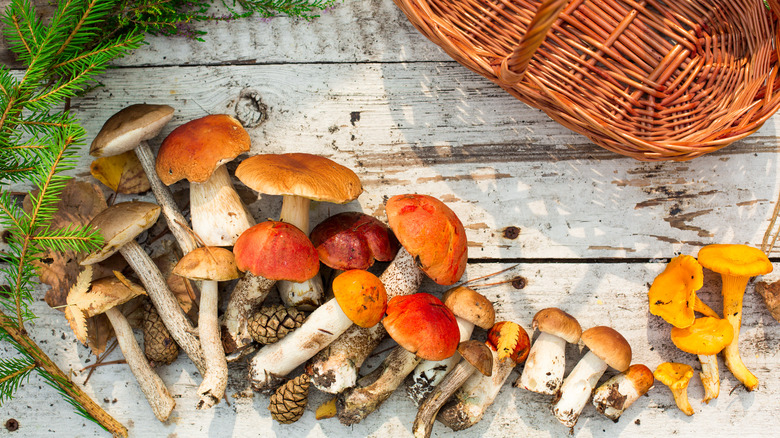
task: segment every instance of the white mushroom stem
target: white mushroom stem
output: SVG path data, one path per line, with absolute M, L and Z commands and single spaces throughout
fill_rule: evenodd
M 532 346 L 520 377 L 515 383 L 515 385 L 534 392 L 550 395 L 556 394 L 562 385 L 565 372 L 565 353 L 566 341 L 562 338 L 542 331 Z
M 337 402 L 339 419 L 342 424 L 349 425 L 358 423 L 375 410 L 382 404 L 414 369 L 419 363 L 421 359 L 402 347 L 398 346 L 392 350 L 379 367 L 368 375 L 373 382 L 365 386 L 348 389 L 340 395 Z
M 249 370 L 249 380 L 254 390 L 267 392 L 274 389 L 284 381 L 283 377 L 327 346 L 350 327 L 353 323 L 342 310 L 335 298 L 330 300 L 312 312 L 301 326 L 276 343 L 262 347 L 250 361 Z
M 387 333 L 381 323 L 369 328 L 351 327 L 325 350 L 315 357 L 310 366 L 313 385 L 324 392 L 336 394 L 356 384 L 358 375 L 358 369 L 376 348 Z M 411 254 L 402 247 L 394 259 L 379 278 L 385 287 L 388 300 L 395 296 L 407 295 L 417 292 L 425 275 L 417 266 Z
M 193 229 L 203 241 L 206 246 L 232 246 L 240 234 L 256 223 L 244 205 L 234 188 L 226 168 L 223 164 L 216 169 L 208 180 L 202 183 L 190 183 L 190 207 Z
M 614 376 L 597 388 L 593 395 L 593 404 L 597 411 L 616 422 L 625 410 L 633 404 L 644 392 L 640 393 L 637 389 L 633 381 L 628 377 L 626 373 L 621 373 Z
M 207 369 L 202 381 L 198 389 L 198 395 L 200 399 L 196 407 L 198 409 L 207 409 L 218 403 L 224 395 L 227 384 L 228 374 L 227 364 L 221 341 L 218 319 L 218 283 L 214 281 L 202 281 L 198 326 L 201 344 Z
M 553 412 L 560 422 L 568 427 L 574 427 L 584 406 L 587 404 L 596 385 L 608 366 L 605 362 L 593 353 L 589 351 L 577 364 L 564 381 L 560 391 L 559 397 L 553 405 Z
M 134 375 L 154 414 L 159 421 L 166 422 L 175 406 L 175 402 L 161 378 L 154 372 L 145 358 L 128 322 L 122 313 L 117 308 L 111 308 L 105 312 L 113 327 L 120 348 L 131 371 Z
M 461 360 L 461 355 L 457 352 L 450 357 L 440 361 L 422 360 L 413 371 L 408 382 L 406 390 L 408 396 L 419 406 L 421 403 Z M 456 320 L 460 331 L 460 338 L 459 342 L 464 342 L 470 339 L 474 328 L 474 324 L 460 317 L 456 316 Z
M 186 228 L 187 221 L 180 211 L 174 200 L 169 188 L 163 184 L 156 173 L 155 164 L 155 159 L 147 142 L 143 140 L 134 150 L 144 170 L 153 193 L 157 201 L 161 208 L 161 211 L 166 220 L 169 229 L 178 242 L 183 254 L 186 254 L 198 247 L 192 235 Z
M 253 342 L 248 325 L 248 321 L 257 307 L 265 300 L 276 281 L 247 272 L 235 285 L 222 318 L 223 334 L 223 343 L 228 354 L 228 360 L 233 361 L 239 359 L 249 352 L 247 347 Z
M 493 359 L 492 376 L 486 376 L 480 373 L 473 373 L 460 388 L 453 397 L 439 412 L 437 419 L 452 430 L 457 431 L 470 428 L 481 420 L 486 410 L 493 402 L 507 379 L 517 364 L 509 358 L 499 360 L 498 353 L 491 348 Z
M 720 384 L 719 375 L 719 371 L 717 359 L 717 355 L 698 355 L 702 368 L 700 375 L 701 381 L 705 392 L 703 400 L 706 403 L 713 399 L 717 399 L 719 395 Z
M 133 240 L 120 247 L 119 251 L 139 277 L 166 327 L 174 339 L 190 358 L 204 377 L 206 366 L 200 343 L 190 322 L 173 294 L 162 277 L 159 270 L 140 245 Z
M 441 381 L 423 401 L 419 408 L 412 430 L 415 438 L 426 438 L 430 437 L 434 422 L 439 411 L 445 403 L 465 382 L 470 377 L 474 374 L 477 369 L 470 363 L 466 360 L 460 360 L 454 368 Z
M 304 310 L 312 310 L 318 307 L 322 303 L 323 297 L 323 286 L 320 273 L 317 273 L 313 278 L 303 282 L 280 281 L 277 286 L 282 300 L 285 305 L 289 307 L 298 307 Z M 284 195 L 280 217 L 280 221 L 292 224 L 308 235 L 310 231 L 309 212 L 310 204 L 310 200 L 304 197 L 292 195 Z

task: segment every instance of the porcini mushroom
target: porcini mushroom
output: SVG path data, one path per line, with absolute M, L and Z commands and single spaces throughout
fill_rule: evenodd
M 375 260 L 386 262 L 391 261 L 398 251 L 399 243 L 387 226 L 372 216 L 359 212 L 344 212 L 329 217 L 313 228 L 310 234 L 310 239 L 317 250 L 321 261 L 330 268 L 340 271 L 355 269 L 367 269 L 373 265 Z
M 543 394 L 553 395 L 557 393 L 562 384 L 565 372 L 565 352 L 566 342 L 575 344 L 579 341 L 582 331 L 581 326 L 575 318 L 562 310 L 555 308 L 546 308 L 537 312 L 533 319 L 532 326 L 534 330 L 538 329 L 540 334 L 532 346 L 521 375 L 516 381 L 515 385 L 531 391 Z
M 616 422 L 627 408 L 631 406 L 637 399 L 646 393 L 653 386 L 654 378 L 652 371 L 646 366 L 641 364 L 633 364 L 626 371 L 616 375 L 609 379 L 595 390 L 593 397 L 593 404 L 597 411 Z
M 463 358 L 424 399 L 420 406 L 413 425 L 413 433 L 416 438 L 426 438 L 430 436 L 437 413 L 444 404 L 465 382 L 477 370 L 483 375 L 488 377 L 492 376 L 493 358 L 490 348 L 483 343 L 475 340 L 468 340 L 460 343 L 458 347 L 458 353 Z
M 699 262 L 693 257 L 686 255 L 681 255 L 672 259 L 666 267 L 664 271 L 655 278 L 648 292 L 650 313 L 661 317 L 675 327 L 684 328 L 692 325 L 695 318 L 694 311 L 713 317 L 719 316 L 698 298 L 696 291 L 703 286 L 703 270 Z
M 155 170 L 155 160 L 147 141 L 157 136 L 161 130 L 173 117 L 174 109 L 167 105 L 134 104 L 122 109 L 107 120 L 91 144 L 89 154 L 98 157 L 106 157 L 118 155 L 128 151 L 134 150 L 142 166 L 168 226 L 185 254 L 194 249 L 198 246 L 185 226 L 187 222 L 175 202 L 169 189 L 160 180 Z
M 343 424 L 349 425 L 358 423 L 382 404 L 413 370 L 422 359 L 433 360 L 443 360 L 453 355 L 457 349 L 460 337 L 456 317 L 438 298 L 426 293 L 418 293 L 410 295 L 397 296 L 388 301 L 385 319 L 381 321 L 387 332 L 399 345 L 385 359 L 379 367 L 370 374 L 375 380 L 369 385 L 347 389 L 339 397 L 337 403 L 339 420 Z
M 334 298 L 314 310 L 301 326 L 276 343 L 264 346 L 250 361 L 249 378 L 254 390 L 265 391 L 273 389 L 281 383 L 280 379 L 307 360 L 335 339 L 353 324 L 363 327 L 370 327 L 377 324 L 384 314 L 387 306 L 387 295 L 384 287 L 379 279 L 368 271 L 360 270 L 349 270 L 334 278 L 333 287 Z
M 219 114 L 202 117 L 188 122 L 174 129 L 163 141 L 159 149 L 155 165 L 156 173 L 164 184 L 168 186 L 182 179 L 187 179 L 190 183 L 190 207 L 193 230 L 207 246 L 232 246 L 240 234 L 256 222 L 243 204 L 234 188 L 227 170 L 224 165 L 251 148 L 249 135 L 237 120 L 227 115 Z
M 694 415 L 694 411 L 688 399 L 687 390 L 689 382 L 693 375 L 693 371 L 692 367 L 686 364 L 665 362 L 659 365 L 654 372 L 654 377 L 670 388 L 672 392 L 675 401 L 679 409 L 688 416 Z
M 438 199 L 425 195 L 397 195 L 388 200 L 385 208 L 389 225 L 402 246 L 391 263 L 380 277 L 387 290 L 388 298 L 415 293 L 426 275 L 440 285 L 451 285 L 461 277 L 466 268 L 467 256 L 467 241 L 464 227 L 453 211 Z M 313 384 L 322 391 L 335 394 L 355 385 L 359 367 L 379 344 L 386 333 L 381 324 L 368 329 L 352 327 L 313 359 L 310 365 Z
M 692 325 L 683 329 L 673 327 L 671 331 L 671 338 L 674 344 L 681 350 L 685 352 L 698 355 L 702 368 L 700 375 L 705 392 L 704 399 L 705 404 L 710 400 L 718 397 L 720 384 L 717 359 L 716 355 L 733 341 L 733 329 L 728 320 L 709 317 L 703 317 L 695 320 Z
M 251 344 L 252 338 L 248 328 L 248 321 L 254 309 L 263 302 L 274 285 L 279 280 L 302 281 L 315 275 L 319 269 L 319 260 L 316 250 L 306 235 L 294 225 L 276 221 L 265 221 L 246 230 L 238 238 L 233 248 L 238 268 L 246 273 L 233 290 L 223 317 L 222 339 L 226 353 L 232 354 L 234 358 L 242 357 L 247 346 Z
M 461 343 L 470 340 L 475 324 L 488 331 L 495 323 L 495 313 L 493 305 L 486 297 L 470 288 L 463 286 L 459 286 L 448 290 L 443 296 L 442 300 L 446 306 L 452 310 L 458 324 Z M 424 360 L 415 368 L 407 382 L 407 395 L 418 404 L 429 394 L 460 361 L 461 357 L 457 353 L 449 358 L 439 361 Z
M 437 419 L 452 430 L 457 431 L 467 429 L 478 423 L 482 418 L 488 407 L 492 404 L 506 380 L 517 365 L 526 360 L 530 349 L 530 340 L 526 331 L 520 325 L 510 321 L 503 321 L 495 324 L 488 333 L 488 338 L 486 345 L 490 348 L 493 358 L 493 368 L 490 376 L 475 373 L 471 375 L 455 394 L 439 412 Z
M 621 372 L 628 370 L 632 355 L 631 348 L 625 338 L 612 328 L 604 326 L 597 326 L 584 331 L 581 336 L 581 340 L 590 350 L 580 360 L 564 381 L 556 400 L 553 404 L 553 413 L 560 422 L 568 427 L 574 427 L 582 410 L 589 400 L 600 378 L 609 366 Z
M 220 328 L 218 318 L 218 281 L 228 281 L 239 278 L 240 274 L 236 266 L 234 255 L 231 251 L 218 247 L 201 247 L 185 255 L 174 268 L 173 273 L 189 279 L 202 281 L 198 321 L 199 336 L 207 369 L 198 390 L 199 401 L 196 409 L 206 409 L 218 403 L 224 395 L 227 383 L 228 373 L 227 363 L 220 336 Z
M 100 231 L 104 239 L 102 246 L 81 261 L 81 265 L 90 265 L 105 260 L 118 250 L 141 280 L 150 298 L 173 338 L 186 353 L 197 367 L 201 375 L 205 375 L 206 367 L 200 343 L 194 333 L 194 329 L 157 267 L 144 250 L 134 239 L 140 233 L 154 224 L 159 216 L 161 207 L 151 203 L 135 201 L 115 204 L 97 214 L 88 225 Z
M 353 201 L 364 191 L 359 179 L 353 171 L 325 157 L 303 153 L 290 153 L 288 154 L 262 154 L 249 157 L 238 166 L 235 176 L 247 186 L 260 193 L 283 196 L 283 200 L 280 221 L 293 224 L 307 234 L 310 230 L 309 223 L 309 208 L 311 200 L 342 204 Z M 305 310 L 312 310 L 322 303 L 322 282 L 318 275 L 309 281 L 296 284 L 281 281 L 278 286 L 282 300 L 288 306 L 301 307 Z
M 733 244 L 735 245 L 713 244 L 701 248 L 698 254 L 698 260 L 701 265 L 710 270 L 721 274 L 722 282 L 723 310 L 724 318 L 733 326 L 733 341 L 723 349 L 724 362 L 735 377 L 750 391 L 757 389 L 759 384 L 758 380 L 745 366 L 739 353 L 738 340 L 741 326 L 743 297 L 747 284 L 751 277 L 772 272 L 773 267 L 765 253 L 758 249 L 745 245 Z

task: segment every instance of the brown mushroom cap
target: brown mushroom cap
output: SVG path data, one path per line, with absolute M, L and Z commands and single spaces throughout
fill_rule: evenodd
M 458 351 L 464 359 L 465 359 L 479 371 L 479 372 L 488 377 L 492 376 L 493 360 L 493 356 L 489 347 L 483 342 L 475 340 L 468 340 L 458 344 Z
M 765 253 L 759 249 L 745 245 L 737 244 L 711 244 L 700 249 L 698 255 L 698 260 L 700 264 L 706 268 L 718 273 L 734 276 L 749 277 L 766 274 L 772 272 L 773 267 Z
M 209 179 L 214 171 L 220 166 L 231 161 L 240 154 L 249 151 L 251 143 L 249 135 L 238 120 L 228 115 L 218 114 L 207 116 L 187 122 L 173 130 L 162 143 L 158 152 L 155 169 L 160 179 L 165 185 L 170 185 L 182 179 L 186 179 L 191 182 L 203 183 Z
M 172 273 L 186 278 L 195 280 L 218 281 L 227 281 L 239 278 L 241 275 L 237 268 L 233 252 L 225 248 L 209 246 L 210 247 L 200 247 L 184 255 L 174 268 Z
M 632 355 L 631 347 L 624 337 L 614 329 L 606 326 L 596 326 L 584 331 L 581 337 L 582 342 L 597 356 L 613 368 L 619 371 L 626 371 L 630 366 Z
M 291 224 L 275 221 L 266 221 L 249 228 L 241 234 L 234 245 L 233 250 L 238 268 L 243 271 L 249 271 L 253 274 L 273 280 L 286 280 L 300 282 L 310 279 L 319 271 L 319 260 L 316 250 L 306 235 L 299 229 Z
M 167 105 L 134 104 L 123 109 L 112 116 L 107 120 L 91 144 L 89 154 L 98 157 L 104 157 L 118 155 L 135 148 L 143 141 L 156 137 L 160 131 L 173 117 L 174 109 Z
M 90 297 L 90 299 L 79 300 L 77 305 L 84 313 L 86 317 L 93 317 L 102 313 L 110 309 L 125 303 L 138 296 L 147 294 L 141 286 L 135 284 L 124 278 L 110 277 L 105 277 L 92 282 L 89 291 L 86 295 Z
M 99 230 L 104 239 L 102 246 L 87 256 L 80 264 L 84 265 L 98 263 L 113 255 L 119 248 L 136 237 L 142 232 L 152 226 L 158 219 L 161 208 L 156 204 L 138 201 L 132 201 L 115 204 L 97 214 L 89 223 L 91 227 Z
M 671 338 L 674 344 L 681 350 L 688 353 L 699 355 L 715 355 L 732 342 L 734 335 L 734 331 L 731 324 L 728 320 L 709 317 L 703 317 L 695 320 L 691 326 L 684 328 L 672 327 L 671 334 Z
M 461 286 L 447 290 L 441 299 L 445 305 L 452 310 L 453 314 L 469 322 L 488 331 L 495 323 L 495 312 L 493 304 L 485 297 L 481 294 L 467 287 Z
M 537 312 L 533 319 L 532 324 L 533 329 L 562 338 L 568 342 L 573 344 L 578 342 L 582 333 L 582 329 L 576 318 L 558 308 L 546 308 Z
M 316 246 L 321 262 L 334 269 L 344 270 L 357 269 L 367 269 L 372 266 L 375 260 L 384 261 L 391 261 L 396 255 L 399 245 L 398 241 L 387 226 L 372 216 L 359 212 L 344 212 L 329 217 L 316 226 L 310 233 L 311 242 Z
M 243 160 L 236 170 L 236 177 L 247 186 L 260 193 L 275 195 L 290 195 L 299 196 L 313 200 L 342 204 L 354 200 L 362 193 L 363 189 L 359 179 L 353 171 L 327 158 L 315 155 L 303 153 L 289 153 L 287 154 L 266 154 L 256 155 Z

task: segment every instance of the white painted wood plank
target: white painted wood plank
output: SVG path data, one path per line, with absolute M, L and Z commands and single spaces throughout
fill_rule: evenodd
M 271 421 L 266 409 L 268 397 L 259 395 L 246 399 L 231 399 L 229 408 L 224 402 L 209 411 L 194 411 L 198 378 L 191 363 L 183 356 L 173 365 L 160 369 L 177 401 L 177 407 L 167 425 L 156 421 L 127 369 L 122 366 L 109 366 L 98 369 L 86 389 L 95 399 L 129 428 L 132 436 L 299 436 L 322 437 L 355 436 L 409 436 L 415 413 L 412 402 L 398 391 L 378 410 L 360 424 L 347 428 L 334 419 L 315 421 L 313 407 L 325 400 L 324 394 L 313 391 L 311 407 L 297 424 L 283 426 Z M 488 297 L 497 302 L 498 318 L 516 321 L 528 329 L 534 312 L 548 306 L 559 306 L 576 316 L 585 328 L 596 325 L 611 325 L 625 336 L 633 348 L 635 363 L 643 363 L 653 369 L 663 361 L 680 361 L 699 368 L 693 356 L 677 351 L 668 338 L 670 326 L 647 312 L 646 285 L 664 268 L 664 263 L 642 264 L 605 263 L 601 264 L 564 263 L 560 264 L 524 264 L 512 272 L 527 278 L 527 286 L 521 290 L 503 286 L 482 290 Z M 777 427 L 776 404 L 780 388 L 775 370 L 780 362 L 780 327 L 769 315 L 750 286 L 746 296 L 741 346 L 746 365 L 756 373 L 761 382 L 760 390 L 749 394 L 738 386 L 733 392 L 735 381 L 721 363 L 722 388 L 720 398 L 706 406 L 700 402 L 703 393 L 698 377 L 692 380 L 689 393 L 696 414 L 689 419 L 677 410 L 668 389 L 659 383 L 624 414 L 617 424 L 604 418 L 588 405 L 573 432 L 580 437 L 689 436 L 767 436 Z M 568 432 L 549 412 L 547 398 L 506 385 L 481 423 L 458 435 L 463 437 L 550 436 L 568 437 Z M 19 436 L 106 436 L 99 429 L 73 414 L 67 405 L 39 380 L 33 379 L 19 391 L 19 397 L 0 408 L 0 424 L 12 417 L 20 422 Z M 34 308 L 40 318 L 31 330 L 32 335 L 62 368 L 76 371 L 89 364 L 85 348 L 77 344 L 62 315 L 39 301 Z M 699 296 L 720 311 L 720 280 L 708 270 Z M 472 278 L 508 267 L 504 264 L 472 264 L 466 276 Z M 242 387 L 243 373 L 233 368 L 229 393 Z M 568 369 L 572 368 L 580 353 L 571 345 L 568 350 Z M 450 431 L 438 423 L 434 428 L 434 436 L 449 436 Z M 425 290 L 440 292 L 442 288 L 426 283 Z M 75 380 L 82 383 L 87 373 L 77 373 Z M 3 357 L 7 356 L 8 346 L 3 344 Z M 772 274 L 767 280 L 780 278 L 779 274 Z M 121 358 L 117 351 L 110 359 Z

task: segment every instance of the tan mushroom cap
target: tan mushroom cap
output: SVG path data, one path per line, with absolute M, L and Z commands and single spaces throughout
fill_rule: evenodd
M 160 179 L 165 185 L 170 185 L 182 179 L 186 179 L 190 182 L 202 183 L 208 180 L 218 167 L 232 160 L 239 155 L 250 150 L 251 143 L 249 135 L 238 120 L 228 115 L 219 114 L 207 116 L 187 122 L 173 130 L 162 143 L 158 152 L 155 169 Z
M 198 248 L 186 254 L 177 264 L 171 273 L 193 280 L 218 281 L 228 281 L 239 278 L 241 274 L 238 270 L 233 252 L 227 249 L 219 247 L 208 246 Z
M 698 260 L 700 264 L 706 268 L 718 273 L 734 276 L 745 277 L 749 277 L 766 274 L 772 272 L 772 264 L 764 252 L 757 248 L 739 244 L 712 244 L 701 248 L 698 254 Z
M 247 186 L 260 193 L 272 195 L 290 195 L 299 196 L 313 200 L 342 204 L 354 200 L 362 193 L 363 189 L 358 176 L 350 169 L 324 157 L 305 153 L 290 153 L 286 154 L 266 154 L 256 155 L 243 160 L 236 170 L 236 177 Z
M 621 372 L 625 371 L 629 368 L 632 357 L 632 353 L 630 345 L 622 335 L 612 328 L 605 326 L 595 326 L 583 332 L 581 338 L 582 342 L 597 356 L 604 361 L 611 367 Z
M 137 237 L 140 233 L 154 225 L 160 214 L 160 206 L 152 203 L 136 201 L 115 204 L 97 214 L 89 223 L 90 227 L 99 230 L 104 239 L 102 246 L 87 256 L 80 264 L 87 265 L 100 262 L 111 256 L 122 246 Z
M 492 376 L 493 362 L 493 356 L 489 347 L 483 342 L 475 340 L 468 340 L 458 344 L 458 351 L 464 359 L 468 361 L 472 365 L 482 374 L 489 377 Z
M 135 148 L 143 141 L 156 137 L 160 131 L 173 117 L 174 109 L 167 105 L 134 104 L 123 109 L 112 116 L 107 120 L 91 144 L 89 154 L 96 157 L 107 157 L 121 154 Z
M 87 294 L 91 298 L 79 300 L 79 305 L 77 305 L 84 313 L 86 317 L 93 317 L 119 305 L 123 304 L 140 295 L 145 295 L 146 291 L 140 286 L 131 282 L 119 274 L 119 277 L 106 277 L 93 281 Z
M 481 294 L 467 287 L 460 286 L 447 290 L 442 298 L 443 303 L 457 316 L 488 331 L 495 323 L 495 312 L 493 304 L 485 297 Z
M 533 329 L 562 338 L 567 342 L 573 344 L 578 342 L 582 334 L 582 329 L 580 324 L 573 316 L 562 310 L 557 308 L 546 308 L 537 312 L 533 319 L 532 324 Z

